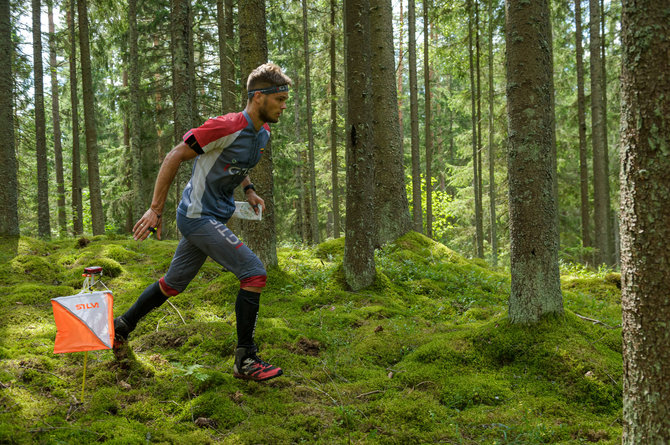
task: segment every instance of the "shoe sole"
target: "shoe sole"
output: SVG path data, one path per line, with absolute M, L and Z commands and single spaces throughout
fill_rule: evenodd
M 252 376 L 244 374 L 235 373 L 232 375 L 236 378 L 244 380 L 257 381 L 257 382 L 266 381 L 280 376 L 283 375 L 283 371 L 281 370 L 280 369 L 278 373 L 271 376 L 266 377 L 262 378 L 256 378 Z

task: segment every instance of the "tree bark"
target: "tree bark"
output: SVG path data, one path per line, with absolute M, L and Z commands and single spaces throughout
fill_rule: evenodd
M 608 158 L 605 146 L 604 112 L 603 103 L 601 50 L 600 33 L 600 9 L 599 0 L 590 0 L 590 56 L 591 78 L 592 143 L 593 157 L 594 207 L 594 219 L 600 223 L 595 226 L 595 246 L 597 250 L 597 256 L 596 260 L 598 264 L 610 264 L 611 255 L 610 248 L 610 210 L 608 164 Z
M 494 92 L 495 88 L 493 74 L 493 23 L 494 17 L 493 10 L 495 4 L 493 0 L 489 0 L 488 46 L 488 65 L 489 101 L 488 120 L 489 127 L 488 144 L 489 172 L 489 184 L 490 224 L 491 262 L 494 267 L 497 266 L 498 258 L 497 223 L 496 208 L 496 193 L 495 170 L 494 124 Z
M 340 225 L 340 210 L 339 177 L 338 179 L 339 164 L 337 148 L 338 125 L 337 120 L 337 98 L 336 83 L 337 77 L 336 54 L 337 50 L 336 45 L 336 0 L 330 0 L 330 42 L 329 46 L 330 58 L 330 132 L 331 158 L 332 205 L 333 219 L 333 237 L 337 239 L 340 237 L 341 230 Z
M 412 182 L 412 189 L 413 225 L 416 232 L 423 233 L 423 217 L 421 187 L 420 145 L 419 136 L 418 107 L 417 76 L 416 49 L 416 25 L 415 0 L 408 0 L 408 15 L 409 35 L 408 39 L 410 91 L 410 113 L 411 135 Z
M 259 195 L 264 199 L 266 206 L 263 216 L 263 220 L 254 224 L 253 229 L 244 232 L 247 244 L 259 257 L 267 267 L 275 267 L 278 263 L 276 245 L 273 163 L 271 142 L 268 143 L 265 148 L 263 157 L 252 173 L 252 179 L 258 190 Z M 240 45 L 240 67 L 244 77 L 243 86 L 243 97 L 247 98 L 246 91 L 246 79 L 249 73 L 258 66 L 267 62 L 268 52 L 267 46 L 265 0 L 240 0 L 238 6 Z
M 59 89 L 57 73 L 57 61 L 55 27 L 53 17 L 53 12 L 52 1 L 48 1 L 49 42 L 50 67 L 51 81 L 53 134 L 54 140 L 54 158 L 57 188 L 57 210 L 59 233 L 60 238 L 66 236 L 67 232 L 67 227 L 64 178 L 62 146 L 61 141 L 60 115 L 59 98 Z
M 74 20 L 75 14 L 75 4 L 76 0 L 69 0 L 68 9 L 66 15 L 70 47 L 68 56 L 69 64 L 70 99 L 71 107 L 72 133 L 72 211 L 73 231 L 74 235 L 79 235 L 83 234 L 83 214 L 82 195 L 79 136 L 79 127 L 77 81 L 76 52 L 76 33 Z
M 484 258 L 484 240 L 483 217 L 483 177 L 482 154 L 482 132 L 481 93 L 481 72 L 480 65 L 481 57 L 479 23 L 479 0 L 474 0 L 475 16 L 474 24 L 475 26 L 475 49 L 476 83 L 476 99 L 477 109 L 476 113 L 477 131 L 476 155 L 477 165 L 477 191 L 475 203 L 479 217 L 476 222 L 477 238 L 477 249 L 479 258 Z
M 83 93 L 84 114 L 87 156 L 89 190 L 92 226 L 93 235 L 105 234 L 105 224 L 102 203 L 97 140 L 97 131 L 96 127 L 94 93 L 92 79 L 87 4 L 87 0 L 77 0 L 79 28 L 79 39 L 81 55 L 81 62 Z
M 529 2 L 522 0 L 506 0 L 506 27 L 507 59 L 506 64 L 509 136 L 508 172 L 509 178 L 511 289 L 509 304 L 509 316 L 512 323 L 531 324 L 547 314 L 563 314 L 558 261 L 558 213 L 555 183 L 556 171 L 553 70 L 551 39 L 551 26 L 548 0 Z
M 371 84 L 372 92 L 372 129 L 374 148 L 374 196 L 375 210 L 373 218 L 375 222 L 376 234 L 375 246 L 381 246 L 398 238 L 412 229 L 412 224 L 406 190 L 401 142 L 402 135 L 398 120 L 397 101 L 395 81 L 392 15 L 392 5 L 390 0 L 370 0 L 371 14 L 370 18 L 371 64 L 375 68 L 372 72 Z
M 0 148 L 0 175 L 3 179 L 3 185 L 0 189 L 0 237 L 14 239 L 20 235 L 18 212 L 18 180 L 17 173 L 18 167 L 15 149 L 14 118 L 14 81 L 12 73 L 14 47 L 12 40 L 12 29 L 10 5 L 9 0 L 0 0 L 0 64 L 3 68 L 0 78 L 0 136 L 3 141 L 2 148 Z M 10 255 L 16 255 L 16 241 L 14 241 L 10 250 Z
M 128 0 L 129 45 L 129 72 L 130 112 L 129 126 L 130 132 L 130 156 L 132 168 L 132 185 L 131 187 L 133 195 L 132 206 L 132 218 L 135 222 L 140 219 L 145 211 L 144 201 L 142 195 L 142 156 L 141 125 L 142 119 L 140 107 L 140 70 L 138 51 L 137 6 L 137 0 Z
M 483 238 L 482 209 L 479 202 L 480 191 L 479 188 L 480 182 L 479 177 L 481 173 L 479 169 L 478 131 L 478 124 L 476 104 L 476 100 L 477 94 L 475 80 L 475 69 L 473 39 L 474 7 L 472 3 L 473 0 L 468 0 L 468 38 L 469 54 L 471 105 L 472 145 L 473 181 L 473 198 L 475 210 L 475 255 L 479 258 L 483 258 Z
M 373 284 L 375 277 L 374 244 L 374 231 L 369 222 L 369 216 L 373 213 L 374 179 L 373 138 L 370 117 L 372 116 L 371 85 L 370 4 L 369 0 L 346 0 L 344 7 L 345 37 L 346 58 L 345 65 L 347 84 L 347 207 L 345 229 L 345 244 L 343 266 L 346 283 L 354 292 Z
M 432 238 L 433 234 L 432 195 L 432 165 L 433 149 L 431 113 L 431 97 L 429 47 L 429 33 L 430 23 L 428 17 L 428 0 L 423 0 L 424 50 L 424 71 L 425 117 L 425 153 L 426 171 L 425 179 L 426 197 L 426 236 Z
M 232 41 L 233 37 L 232 26 L 232 5 L 230 0 L 217 0 L 217 15 L 218 35 L 220 66 L 221 100 L 222 114 L 226 114 L 235 111 L 237 102 L 236 97 L 236 92 L 234 88 L 235 82 L 234 64 L 232 56 Z
M 584 87 L 584 79 L 582 35 L 582 25 L 581 0 L 575 0 L 576 48 L 576 65 L 577 76 L 578 106 L 579 144 L 580 173 L 581 219 L 581 227 L 582 243 L 583 247 L 592 247 L 590 223 L 590 214 L 587 153 L 586 132 L 586 121 Z
M 32 0 L 33 38 L 33 53 L 35 102 L 35 131 L 37 166 L 37 180 L 38 228 L 38 235 L 42 238 L 50 238 L 51 234 L 50 225 L 48 178 L 48 170 L 46 146 L 46 123 L 44 101 L 43 70 L 41 32 L 41 0 Z
M 310 203 L 310 216 L 309 221 L 312 242 L 316 244 L 320 243 L 320 234 L 318 216 L 318 206 L 316 192 L 316 177 L 313 128 L 312 117 L 311 86 L 309 38 L 307 15 L 307 0 L 302 0 L 302 18 L 303 40 L 303 47 L 305 68 L 305 84 L 306 106 L 307 130 L 308 152 L 308 168 Z
M 623 411 L 623 445 L 670 443 L 670 351 L 667 347 L 670 337 L 668 322 L 670 318 L 670 251 L 666 248 L 670 234 L 670 73 L 668 69 L 670 62 L 670 19 L 666 3 L 652 0 L 633 1 L 624 0 L 622 4 L 621 145 L 621 246 L 623 329 L 624 390 Z

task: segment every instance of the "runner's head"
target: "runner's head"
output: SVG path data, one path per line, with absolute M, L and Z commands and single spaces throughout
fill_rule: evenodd
M 291 79 L 283 73 L 280 67 L 272 63 L 266 63 L 253 70 L 249 75 L 247 80 L 248 104 L 253 101 L 257 101 L 259 116 L 264 122 L 269 122 L 276 123 L 283 111 L 286 107 L 285 103 L 288 98 L 288 91 L 289 87 L 292 83 Z

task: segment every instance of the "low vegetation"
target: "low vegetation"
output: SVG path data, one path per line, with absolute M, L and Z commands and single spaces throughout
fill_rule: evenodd
M 510 277 L 477 261 L 470 261 L 419 234 L 410 233 L 377 254 L 378 279 L 372 288 L 354 294 L 344 289 L 342 267 L 343 240 L 332 240 L 310 249 L 281 248 L 279 269 L 269 271 L 268 287 L 263 294 L 257 336 L 261 357 L 285 369 L 285 376 L 262 384 L 232 378 L 232 355 L 235 344 L 234 298 L 239 284 L 234 277 L 209 260 L 187 290 L 151 314 L 139 325 L 130 342 L 135 356 L 119 365 L 110 351 L 88 352 L 85 396 L 80 400 L 85 353 L 52 354 L 55 334 L 50 298 L 77 293 L 84 266 L 103 265 L 106 284 L 114 291 L 116 315 L 129 308 L 144 287 L 164 274 L 177 244 L 171 241 L 138 243 L 124 238 L 105 237 L 47 242 L 22 237 L 18 255 L 0 266 L 0 443 L 134 444 L 367 443 L 537 444 L 620 443 L 622 402 L 621 314 L 619 275 L 564 267 L 563 285 L 566 316 L 547 319 L 534 327 L 512 326 L 505 317 Z

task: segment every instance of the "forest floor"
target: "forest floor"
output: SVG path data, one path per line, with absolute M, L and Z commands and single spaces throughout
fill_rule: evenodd
M 342 277 L 343 240 L 331 240 L 313 248 L 280 248 L 278 268 L 269 271 L 268 286 L 263 294 L 256 336 L 261 358 L 284 369 L 284 376 L 264 383 L 242 381 L 232 377 L 232 355 L 236 342 L 234 304 L 239 283 L 209 259 L 186 291 L 150 314 L 138 327 L 129 341 L 135 356 L 122 367 L 108 350 L 88 353 L 85 394 L 80 400 L 85 353 L 53 354 L 55 327 L 50 299 L 79 292 L 84 266 L 101 265 L 105 270 L 105 282 L 114 293 L 116 316 L 126 310 L 146 286 L 165 274 L 177 242 L 148 240 L 142 243 L 115 236 L 93 237 L 88 244 L 74 239 L 47 242 L 21 237 L 18 255 L 0 265 L 0 443 L 88 444 L 92 443 L 123 444 L 292 444 L 397 444 L 430 443 L 465 444 L 535 444 L 620 443 L 622 416 L 622 381 L 620 275 L 562 269 L 565 317 L 548 318 L 533 328 L 509 325 L 506 313 L 510 284 L 509 273 L 489 268 L 482 260 L 471 261 L 420 235 L 411 232 L 376 255 L 378 277 L 374 286 L 358 293 L 346 292 Z

